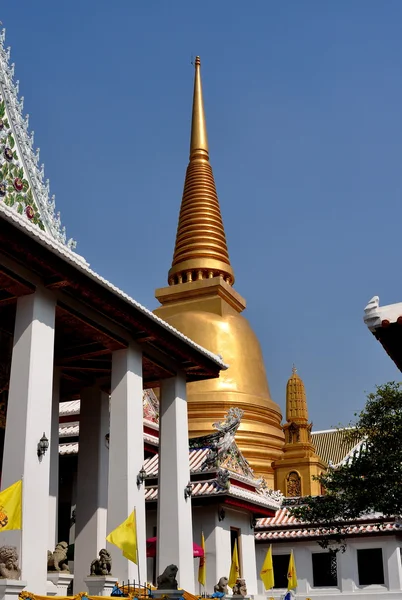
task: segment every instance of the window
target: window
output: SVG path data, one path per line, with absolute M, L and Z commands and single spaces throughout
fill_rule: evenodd
M 288 584 L 288 577 L 287 579 L 290 556 L 290 554 L 286 554 L 282 555 L 273 555 L 273 565 L 274 577 L 275 583 L 274 588 L 287 588 Z
M 381 547 L 380 548 L 368 549 L 357 550 L 358 573 L 359 577 L 359 585 L 384 584 L 384 575 L 382 551 Z
M 313 587 L 325 587 L 336 586 L 338 585 L 337 576 L 337 559 L 336 554 L 328 552 L 323 553 L 312 553 L 313 579 Z
M 237 541 L 237 545 L 239 564 L 239 577 L 242 577 L 242 567 L 241 548 L 240 537 L 241 533 L 240 529 L 231 527 L 230 529 L 231 541 L 231 557 L 233 556 L 233 552 L 235 543 L 235 541 Z

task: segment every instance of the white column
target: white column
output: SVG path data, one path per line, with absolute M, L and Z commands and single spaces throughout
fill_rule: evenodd
M 312 557 L 310 548 L 304 547 L 300 544 L 296 544 L 293 548 L 296 570 L 298 577 L 297 595 L 301 595 L 303 597 L 307 596 L 313 585 Z
M 90 573 L 91 562 L 98 556 L 99 550 L 106 546 L 106 529 L 108 474 L 108 451 L 105 437 L 109 430 L 109 397 L 97 387 L 81 390 L 80 421 L 79 446 L 77 476 L 74 570 L 74 594 L 87 590 L 84 580 Z
M 384 538 L 386 542 L 383 547 L 383 557 L 385 576 L 385 581 L 390 591 L 398 590 L 399 592 L 402 588 L 402 573 L 400 555 L 399 540 L 393 536 L 388 538 Z
M 338 583 L 340 583 L 341 592 L 344 594 L 350 592 L 354 592 L 355 588 L 355 582 L 358 583 L 357 564 L 357 560 L 356 551 L 349 542 L 344 553 L 340 552 L 338 554 L 339 560 L 338 564 L 339 570 L 338 579 Z
M 190 479 L 187 407 L 185 378 L 180 374 L 175 377 L 164 380 L 161 386 L 160 411 L 159 466 L 158 501 L 158 523 L 157 528 L 158 546 L 157 550 L 159 575 L 170 564 L 175 564 L 178 568 L 178 578 L 179 586 L 191 593 L 194 593 L 193 538 L 191 503 L 191 498 L 185 499 L 184 490 Z
M 125 349 L 114 352 L 112 358 L 112 371 L 109 460 L 108 521 L 108 534 L 119 525 L 136 509 L 137 527 L 137 538 L 139 558 L 139 570 L 141 582 L 146 582 L 146 522 L 144 484 L 137 485 L 137 475 L 140 471 L 144 462 L 142 352 L 137 346 L 132 345 Z M 113 545 L 107 544 L 112 556 L 112 573 L 119 581 L 138 580 L 138 566 L 124 558 L 121 551 Z
M 60 392 L 60 371 L 56 368 L 54 372 L 51 422 L 51 439 L 49 451 L 50 451 L 50 475 L 49 498 L 49 535 L 48 546 L 49 550 L 54 550 L 55 546 L 59 540 L 57 540 L 58 532 L 58 511 L 59 489 L 59 414 Z
M 14 335 L 3 464 L 2 479 L 2 490 L 23 477 L 23 497 L 22 508 L 23 528 L 22 535 L 18 532 L 4 532 L 0 537 L 0 545 L 7 544 L 17 545 L 20 551 L 22 577 L 27 583 L 27 589 L 38 595 L 46 595 L 49 510 L 49 488 L 50 454 L 48 450 L 40 461 L 37 453 L 38 443 L 44 433 L 51 440 L 51 414 L 53 385 L 54 351 L 55 302 L 50 292 L 38 288 L 35 293 L 18 299 Z

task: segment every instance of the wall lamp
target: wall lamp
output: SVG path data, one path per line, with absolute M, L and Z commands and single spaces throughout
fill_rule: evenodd
M 144 482 L 146 478 L 147 474 L 143 466 L 142 467 L 140 471 L 137 475 L 137 486 L 139 486 L 144 483 Z
M 224 520 L 226 515 L 225 512 L 224 508 L 220 508 L 218 512 L 218 517 L 219 521 L 223 521 Z
M 109 449 L 110 443 L 110 435 L 108 432 L 105 436 L 105 445 L 107 449 Z
M 37 454 L 40 462 L 47 451 L 49 447 L 49 441 L 44 432 L 42 437 L 38 443 L 37 448 Z
M 192 496 L 192 491 L 193 487 L 191 483 L 190 481 L 184 489 L 184 496 L 186 500 L 190 497 Z

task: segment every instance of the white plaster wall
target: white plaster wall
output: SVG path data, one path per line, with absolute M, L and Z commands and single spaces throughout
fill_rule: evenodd
M 328 600 L 338 595 L 344 600 L 373 600 L 402 599 L 402 574 L 400 552 L 402 541 L 393 536 L 354 538 L 347 541 L 346 553 L 339 552 L 337 556 L 338 564 L 338 587 L 320 588 L 313 588 L 313 575 L 311 553 L 324 552 L 316 542 L 276 543 L 272 544 L 273 554 L 289 554 L 293 548 L 298 579 L 297 598 L 314 598 L 318 600 Z M 384 573 L 385 585 L 359 586 L 358 579 L 357 556 L 357 549 L 382 548 L 383 554 Z M 265 590 L 259 574 L 268 548 L 269 544 L 256 544 L 256 562 L 258 582 L 258 589 L 257 600 L 265 600 L 270 594 Z M 286 592 L 283 588 L 274 591 L 273 597 L 277 600 Z
M 194 541 L 199 545 L 201 540 L 201 531 L 204 531 L 206 550 L 206 562 L 207 578 L 206 593 L 212 593 L 215 584 L 224 576 L 228 577 L 230 572 L 231 560 L 230 528 L 234 527 L 240 529 L 240 542 L 239 546 L 242 577 L 246 579 L 248 594 L 253 595 L 257 593 L 257 580 L 255 566 L 255 550 L 254 531 L 250 525 L 250 514 L 247 512 L 234 510 L 225 506 L 225 519 L 219 522 L 218 513 L 218 505 L 207 507 L 197 507 L 193 509 L 193 529 Z M 195 578 L 197 582 L 199 561 L 198 559 L 194 561 Z
M 206 582 L 205 591 L 212 594 L 214 586 L 217 582 L 216 575 L 216 551 L 213 533 L 215 525 L 215 517 L 217 512 L 217 508 L 212 506 L 193 507 L 193 542 L 201 546 L 201 532 L 204 531 L 206 559 Z M 196 593 L 204 592 L 198 581 L 199 559 L 194 559 L 194 571 L 195 589 Z

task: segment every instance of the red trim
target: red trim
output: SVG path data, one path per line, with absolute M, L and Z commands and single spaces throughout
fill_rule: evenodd
M 156 430 L 146 425 L 144 425 L 144 433 L 146 433 L 153 436 L 158 438 L 159 440 L 159 430 Z
M 80 420 L 80 415 L 78 414 L 70 414 L 72 415 L 67 415 L 59 417 L 59 422 L 60 424 L 65 423 L 72 423 L 79 422 Z
M 255 492 L 255 486 L 246 483 L 238 480 L 234 478 L 230 478 L 230 483 L 237 486 L 235 487 L 238 487 L 244 489 L 251 492 Z
M 155 455 L 158 454 L 158 448 L 155 446 L 149 444 L 145 442 L 144 445 L 144 450 L 151 453 Z
M 248 510 L 253 513 L 260 515 L 264 515 L 270 517 L 275 517 L 276 511 L 265 507 L 257 506 L 247 502 L 236 500 L 232 498 L 225 498 L 224 503 L 225 505 L 229 505 Z

